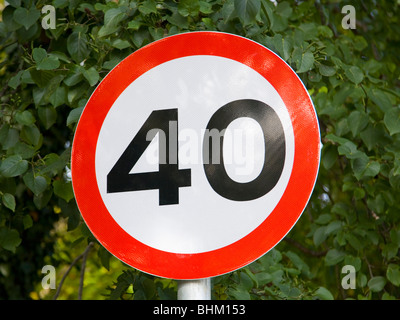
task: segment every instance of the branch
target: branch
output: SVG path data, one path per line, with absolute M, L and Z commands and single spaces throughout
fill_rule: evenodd
M 325 256 L 327 252 L 327 250 L 321 251 L 315 251 L 308 248 L 304 246 L 298 242 L 290 238 L 286 237 L 285 236 L 284 240 L 298 249 L 304 253 L 305 253 L 314 257 L 318 257 Z
M 78 300 L 82 300 L 82 295 L 84 279 L 85 270 L 86 264 L 87 256 L 91 248 L 94 244 L 95 243 L 91 242 L 89 244 L 83 253 L 82 260 L 82 265 L 80 277 L 80 284 L 78 294 Z
M 88 246 L 86 247 L 85 251 L 74 259 L 67 270 L 64 274 L 60 282 L 56 292 L 53 298 L 53 300 L 56 300 L 57 299 L 59 295 L 63 284 L 70 271 L 71 271 L 74 265 L 83 257 L 85 257 L 85 260 L 83 261 L 86 261 L 86 259 L 88 252 L 93 245 L 95 243 L 91 242 L 90 242 Z M 82 286 L 83 281 L 82 272 L 81 273 L 81 284 Z M 80 287 L 80 295 L 81 293 L 81 286 Z M 85 267 L 84 264 L 83 267 Z

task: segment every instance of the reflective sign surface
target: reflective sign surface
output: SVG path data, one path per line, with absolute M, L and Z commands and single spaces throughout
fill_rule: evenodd
M 193 279 L 219 275 L 245 266 L 267 252 L 283 238 L 295 223 L 304 209 L 313 189 L 318 170 L 320 154 L 320 138 L 316 114 L 308 93 L 297 76 L 286 63 L 268 49 L 252 41 L 235 35 L 213 32 L 195 32 L 169 37 L 155 42 L 133 53 L 109 73 L 99 85 L 88 102 L 79 122 L 73 144 L 72 165 L 73 186 L 79 209 L 88 227 L 105 248 L 118 258 L 135 268 L 158 276 L 180 279 Z

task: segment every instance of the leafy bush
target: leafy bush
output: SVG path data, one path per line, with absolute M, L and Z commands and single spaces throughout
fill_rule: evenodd
M 316 187 L 308 206 L 299 221 L 284 240 L 262 258 L 241 270 L 213 279 L 213 299 L 391 299 L 400 297 L 400 229 L 399 225 L 400 171 L 400 59 L 398 53 L 400 38 L 400 11 L 398 1 L 355 3 L 357 18 L 356 30 L 344 30 L 341 25 L 342 15 L 339 1 L 277 1 L 277 5 L 268 0 L 152 0 L 130 1 L 53 0 L 50 4 L 56 8 L 57 28 L 44 30 L 41 26 L 43 1 L 8 0 L 9 5 L 3 8 L 0 31 L 0 299 L 52 298 L 55 292 L 41 289 L 41 268 L 46 264 L 56 265 L 58 285 L 67 265 L 72 265 L 70 285 L 65 284 L 61 291 L 61 298 L 75 299 L 80 279 L 85 275 L 84 299 L 166 299 L 176 298 L 176 281 L 159 279 L 129 268 L 113 258 L 92 236 L 82 221 L 74 199 L 69 172 L 71 143 L 77 121 L 89 97 L 101 79 L 120 61 L 138 48 L 169 35 L 196 30 L 216 30 L 241 35 L 259 42 L 277 53 L 298 73 L 311 95 L 319 117 L 323 145 L 321 166 Z M 352 264 L 356 271 L 356 289 L 343 290 L 341 267 Z M 82 256 L 87 265 L 74 262 L 89 244 L 94 247 Z M 116 278 L 110 276 L 111 271 L 120 275 Z

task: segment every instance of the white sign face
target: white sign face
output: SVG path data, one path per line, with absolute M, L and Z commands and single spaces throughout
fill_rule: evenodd
M 96 176 L 101 196 L 109 212 L 122 229 L 139 241 L 153 248 L 174 253 L 199 253 L 214 250 L 234 243 L 254 230 L 268 217 L 282 196 L 291 174 L 294 156 L 294 141 L 293 130 L 287 108 L 278 93 L 268 81 L 253 69 L 237 61 L 218 56 L 196 55 L 168 61 L 144 73 L 126 88 L 111 107 L 101 128 L 96 148 Z M 220 108 L 232 102 L 247 99 L 255 100 L 270 106 L 279 118 L 284 132 L 285 147 L 283 167 L 279 178 L 271 190 L 265 194 L 248 201 L 240 201 L 222 196 L 213 189 L 207 178 L 204 167 L 204 139 L 209 121 Z M 159 189 L 138 190 L 121 192 L 107 192 L 107 176 L 154 110 L 173 110 L 177 112 L 177 121 L 172 121 L 161 114 L 169 131 L 146 136 L 149 143 L 136 163 L 131 163 L 129 175 L 159 171 L 160 153 L 171 151 L 165 149 L 166 137 L 177 141 L 177 163 L 179 171 L 186 169 L 190 176 L 190 185 L 178 187 L 179 203 L 159 204 Z M 223 164 L 230 179 L 243 184 L 254 181 L 263 169 L 266 156 L 272 150 L 264 150 L 272 143 L 264 144 L 264 136 L 260 123 L 251 117 L 232 114 L 233 119 L 223 133 Z M 154 179 L 161 179 L 155 175 Z

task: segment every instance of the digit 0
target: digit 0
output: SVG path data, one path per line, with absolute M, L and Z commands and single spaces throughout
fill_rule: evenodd
M 280 177 L 283 170 L 285 159 L 285 138 L 282 124 L 276 112 L 268 105 L 260 101 L 249 99 L 243 99 L 230 102 L 216 111 L 211 118 L 206 128 L 206 132 L 212 132 L 214 129 L 221 133 L 220 136 L 219 148 L 216 148 L 211 135 L 205 135 L 203 143 L 203 161 L 204 169 L 207 179 L 214 191 L 223 197 L 231 200 L 240 201 L 244 201 L 253 200 L 263 196 L 273 189 Z M 264 163 L 261 172 L 254 180 L 244 183 L 234 181 L 227 173 L 224 165 L 223 154 L 223 150 L 224 132 L 231 122 L 241 117 L 248 117 L 253 119 L 258 122 L 262 129 L 264 138 L 265 154 Z M 212 159 L 219 159 L 217 163 Z M 214 155 L 217 151 L 219 155 Z

